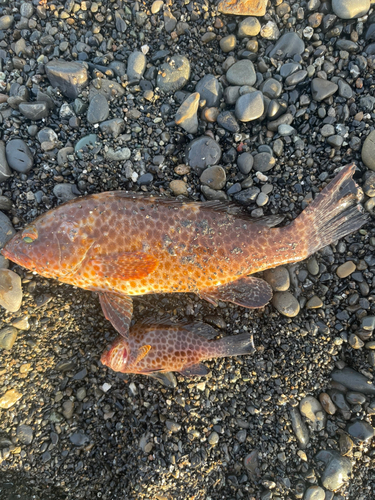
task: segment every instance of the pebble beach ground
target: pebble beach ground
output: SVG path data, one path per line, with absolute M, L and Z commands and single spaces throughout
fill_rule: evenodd
M 190 294 L 147 296 L 134 299 L 134 320 L 165 316 L 209 322 L 222 335 L 252 332 L 258 352 L 250 356 L 206 362 L 210 375 L 196 380 L 171 375 L 168 386 L 148 377 L 115 374 L 100 364 L 100 355 L 117 334 L 103 316 L 96 295 L 34 275 L 0 256 L 0 500 L 127 499 L 256 500 L 370 500 L 374 498 L 375 340 L 375 228 L 372 217 L 375 212 L 375 14 L 369 0 L 300 1 L 259 3 L 260 12 L 246 11 L 255 2 L 237 1 L 242 15 L 226 14 L 225 2 L 203 1 L 40 1 L 24 2 L 0 0 L 0 248 L 18 230 L 47 210 L 77 196 L 118 189 L 199 200 L 234 201 L 246 207 L 251 217 L 281 214 L 285 224 L 296 218 L 345 163 L 357 163 L 355 178 L 363 191 L 363 204 L 370 217 L 368 224 L 356 233 L 324 249 L 306 261 L 262 273 L 275 292 L 272 303 L 254 312 L 222 302 L 217 308 Z

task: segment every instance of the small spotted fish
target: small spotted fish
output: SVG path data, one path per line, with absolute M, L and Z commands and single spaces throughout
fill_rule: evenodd
M 148 375 L 152 376 L 169 372 L 177 372 L 188 377 L 206 375 L 208 371 L 201 361 L 215 358 L 251 354 L 255 352 L 252 336 L 247 333 L 233 336 L 229 336 L 216 340 L 211 340 L 219 334 L 210 326 L 200 322 L 174 324 L 166 320 L 155 324 L 144 322 L 139 323 L 131 327 L 127 338 L 119 336 L 101 358 L 102 363 L 116 372 Z
M 123 337 L 127 339 L 133 309 L 131 296 L 155 293 L 193 292 L 215 305 L 224 300 L 248 308 L 263 307 L 271 300 L 272 290 L 264 280 L 249 275 L 270 268 L 305 259 L 321 248 L 358 229 L 368 220 L 359 203 L 360 191 L 352 178 L 356 168 L 353 164 L 344 167 L 334 179 L 294 221 L 285 227 L 273 227 L 283 220 L 278 215 L 253 219 L 244 207 L 215 201 L 197 203 L 118 191 L 95 194 L 72 200 L 42 215 L 11 239 L 2 250 L 3 256 L 43 276 L 99 293 L 100 302 L 105 316 Z

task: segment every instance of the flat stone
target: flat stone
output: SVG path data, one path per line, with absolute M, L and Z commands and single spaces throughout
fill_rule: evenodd
M 7 391 L 0 397 L 0 408 L 4 409 L 8 409 L 14 405 L 18 400 L 22 398 L 22 394 L 21 394 L 15 389 L 11 389 Z
M 368 441 L 370 439 L 374 436 L 375 432 L 374 428 L 367 421 L 361 420 L 356 419 L 348 424 L 346 430 L 351 436 L 357 439 L 362 442 Z
M 293 58 L 293 56 L 302 54 L 305 49 L 305 45 L 302 39 L 294 32 L 288 32 L 281 36 L 276 43 L 274 47 L 270 52 L 269 57 L 277 57 L 278 59 Z
M 290 285 L 290 279 L 288 269 L 282 266 L 277 267 L 277 268 L 265 270 L 263 274 L 263 278 L 267 281 L 274 291 L 280 292 L 288 290 Z
M 217 122 L 219 126 L 230 132 L 235 133 L 239 132 L 240 131 L 240 127 L 233 113 L 232 112 L 227 110 L 220 113 L 217 117 Z
M 320 78 L 314 78 L 311 83 L 311 88 L 312 98 L 316 101 L 320 102 L 334 94 L 338 90 L 338 86 L 336 83 Z
M 75 185 L 74 184 L 66 183 L 61 183 L 54 186 L 53 191 L 54 195 L 63 203 L 64 203 L 73 199 L 77 197 L 77 193 L 75 192 L 77 189 Z
M 346 278 L 356 270 L 356 266 L 354 262 L 352 261 L 347 261 L 341 265 L 337 268 L 336 273 L 339 278 Z
M 54 87 L 58 87 L 62 94 L 70 99 L 75 99 L 88 84 L 88 74 L 86 68 L 82 63 L 73 61 L 67 61 L 60 59 L 56 60 L 52 60 L 45 65 L 45 71 L 50 83 Z
M 257 91 L 242 95 L 237 101 L 235 107 L 235 114 L 237 119 L 243 122 L 247 122 L 252 121 L 262 116 L 264 109 L 264 102 L 262 93 L 260 91 Z
M 304 496 L 304 500 L 325 500 L 326 496 L 325 495 L 325 490 L 319 486 L 315 485 L 309 487 L 306 491 Z
M 125 90 L 122 85 L 117 82 L 113 80 L 106 79 L 102 79 L 96 78 L 98 79 L 93 80 L 90 86 L 89 93 L 89 101 L 91 101 L 98 93 L 103 95 L 109 101 L 118 100 L 125 94 Z M 79 113 L 76 111 L 77 115 Z
M 311 396 L 307 396 L 301 400 L 299 406 L 300 411 L 303 416 L 308 419 L 314 431 L 320 431 L 325 428 L 326 420 L 326 414 L 321 405 L 317 399 Z
M 74 149 L 78 158 L 83 160 L 83 156 L 85 153 L 89 153 L 94 154 L 100 150 L 100 146 L 98 142 L 96 134 L 89 134 L 89 135 L 82 137 L 76 144 Z
M 15 312 L 19 310 L 21 306 L 23 293 L 22 295 L 21 279 L 19 275 L 10 270 L 6 269 L 0 269 L 0 305 L 10 312 Z
M 235 85 L 244 86 L 244 85 L 253 86 L 256 81 L 256 74 L 253 63 L 247 59 L 243 59 L 233 64 L 228 70 L 226 74 L 226 79 L 231 85 Z
M 375 385 L 371 381 L 361 374 L 354 370 L 348 367 L 346 367 L 341 370 L 334 370 L 331 375 L 333 380 L 343 385 L 348 389 L 354 391 L 359 392 L 370 395 L 375 395 Z
M 279 97 L 281 94 L 283 88 L 281 83 L 273 78 L 268 78 L 261 84 L 259 90 L 265 95 L 271 99 L 275 99 Z
M 300 449 L 305 449 L 308 444 L 310 439 L 308 430 L 302 419 L 301 415 L 297 408 L 292 407 L 288 410 L 291 418 L 292 427 L 298 441 Z M 288 293 L 287 291 L 283 293 Z
M 284 292 L 276 292 L 273 297 L 272 302 L 273 306 L 283 315 L 289 317 L 293 317 L 297 316 L 300 310 L 300 306 L 298 301 L 290 292 L 286 291 Z
M 11 350 L 15 342 L 17 337 L 18 331 L 15 327 L 9 326 L 6 327 L 0 330 L 0 349 Z M 0 271 L 2 271 L 1 268 Z
M 142 52 L 138 51 L 133 51 L 130 55 L 128 59 L 127 68 L 127 73 L 128 79 L 130 83 L 134 83 L 139 82 L 142 78 L 146 68 L 146 56 Z
M 315 295 L 309 299 L 306 304 L 306 309 L 314 309 L 321 308 L 323 305 L 323 303 L 321 299 L 316 295 Z
M 361 153 L 361 157 L 364 164 L 370 169 L 374 171 L 375 171 L 375 130 L 373 130 L 366 138 L 363 145 Z
M 218 107 L 220 103 L 223 93 L 222 86 L 215 76 L 211 74 L 207 74 L 198 82 L 195 89 L 200 95 L 201 100 L 206 100 L 206 107 Z
M 187 83 L 190 77 L 190 62 L 185 56 L 175 55 L 170 58 L 168 62 L 162 64 L 158 72 L 157 79 L 157 85 L 162 92 L 171 93 L 183 88 Z
M 175 119 L 175 123 L 181 127 L 186 131 L 193 134 L 197 132 L 198 128 L 198 120 L 197 113 L 199 105 L 200 97 L 199 92 L 195 92 L 188 97 L 181 105 L 177 111 Z
M 322 450 L 316 455 L 315 459 L 324 462 L 326 466 L 321 478 L 322 486 L 330 491 L 335 491 L 342 487 L 345 483 L 349 481 L 349 477 L 352 471 L 352 467 L 350 459 L 343 457 L 335 450 Z
M 24 174 L 30 171 L 34 164 L 34 159 L 32 154 L 29 148 L 25 142 L 21 139 L 13 139 L 6 144 L 6 156 L 8 164 L 12 169 L 20 173 Z
M 118 137 L 125 129 L 125 123 L 123 119 L 121 118 L 112 118 L 114 119 L 107 120 L 100 123 L 100 130 L 104 133 L 108 135 L 113 135 L 113 137 Z
M 322 393 L 319 395 L 319 399 L 322 406 L 326 412 L 327 413 L 331 415 L 334 415 L 337 409 L 328 393 Z
M 104 152 L 104 155 L 107 160 L 114 161 L 125 161 L 131 158 L 131 153 L 130 149 L 126 147 L 119 149 L 115 150 L 114 148 L 110 147 L 109 147 L 107 151 Z
M 238 26 L 238 37 L 240 38 L 257 36 L 260 32 L 261 28 L 261 25 L 258 19 L 254 17 L 247 17 L 247 18 L 240 22 Z
M 205 169 L 200 177 L 200 180 L 202 184 L 206 185 L 215 190 L 220 190 L 225 186 L 226 180 L 226 174 L 224 169 L 220 166 L 215 165 Z
M 18 426 L 16 431 L 16 435 L 19 441 L 24 444 L 27 445 L 31 444 L 33 440 L 33 428 L 28 425 L 22 424 Z
M 224 14 L 236 15 L 253 16 L 261 17 L 265 15 L 266 11 L 267 1 L 265 0 L 220 0 L 217 6 L 218 11 Z
M 0 141 L 0 183 L 1 183 L 7 180 L 12 174 L 12 173 L 9 167 L 6 157 L 6 152 L 5 145 L 4 141 Z
M 352 19 L 361 17 L 365 15 L 369 11 L 371 3 L 370 0 L 332 0 L 332 10 L 339 18 L 344 19 Z
M 366 330 L 373 331 L 375 328 L 375 316 L 366 316 L 362 318 L 361 323 L 361 328 Z
M 285 85 L 288 86 L 294 86 L 303 81 L 304 81 L 308 74 L 306 70 L 299 70 L 288 76 L 285 80 Z
M 254 156 L 254 169 L 259 172 L 263 173 L 268 171 L 274 167 L 276 163 L 276 159 L 269 153 L 267 152 L 262 152 L 255 155 Z
M 109 113 L 109 107 L 108 102 L 105 96 L 101 94 L 96 94 L 90 102 L 87 112 L 87 121 L 92 124 L 93 124 L 105 121 L 108 117 Z
M 27 118 L 34 121 L 38 121 L 42 119 L 47 117 L 49 113 L 49 108 L 45 102 L 35 102 L 31 103 L 21 103 L 19 106 L 19 111 Z
M 209 166 L 217 164 L 219 162 L 222 153 L 220 145 L 213 139 L 207 136 L 202 136 L 190 142 L 187 147 L 185 151 L 186 159 L 187 164 L 191 167 L 195 169 L 202 170 Z

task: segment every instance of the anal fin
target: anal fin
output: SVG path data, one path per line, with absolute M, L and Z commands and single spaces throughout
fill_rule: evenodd
M 259 278 L 247 276 L 233 282 L 217 287 L 200 291 L 199 295 L 204 299 L 216 306 L 218 305 L 218 301 L 230 302 L 248 308 L 258 308 L 263 307 L 272 299 L 272 290 L 269 284 L 265 281 Z
M 203 376 L 208 375 L 209 371 L 203 364 L 199 363 L 194 365 L 193 365 L 179 372 L 182 376 L 183 375 L 187 377 L 198 376 Z
M 128 338 L 130 324 L 133 312 L 133 306 L 132 299 L 127 296 L 120 296 L 113 293 L 105 292 L 106 293 L 99 292 L 99 298 L 102 309 L 106 319 L 110 321 L 113 327 L 117 330 L 119 334 L 125 338 Z

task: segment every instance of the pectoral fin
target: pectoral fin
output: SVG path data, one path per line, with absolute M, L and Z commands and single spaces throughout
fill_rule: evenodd
M 151 345 L 142 345 L 144 346 L 140 347 L 137 353 L 136 357 L 135 364 L 142 360 L 147 354 L 150 350 L 151 349 Z
M 123 253 L 103 255 L 97 255 L 90 259 L 89 264 L 101 278 L 117 278 L 125 280 L 138 279 L 144 278 L 154 271 L 158 264 L 158 260 L 151 255 L 141 252 L 123 252 Z
M 129 327 L 133 312 L 133 308 L 132 299 L 127 296 L 120 296 L 113 293 L 104 292 L 106 293 L 99 293 L 99 299 L 105 318 L 110 321 L 112 325 L 118 332 L 122 336 L 127 339 L 129 332 Z
M 182 376 L 183 375 L 187 377 L 198 376 L 203 376 L 208 375 L 209 371 L 203 364 L 199 363 L 198 363 L 183 370 L 179 372 Z
M 200 291 L 199 296 L 216 306 L 218 305 L 218 301 L 230 302 L 248 308 L 258 308 L 263 307 L 272 299 L 272 290 L 269 284 L 265 281 L 259 278 L 248 276 L 222 286 Z

